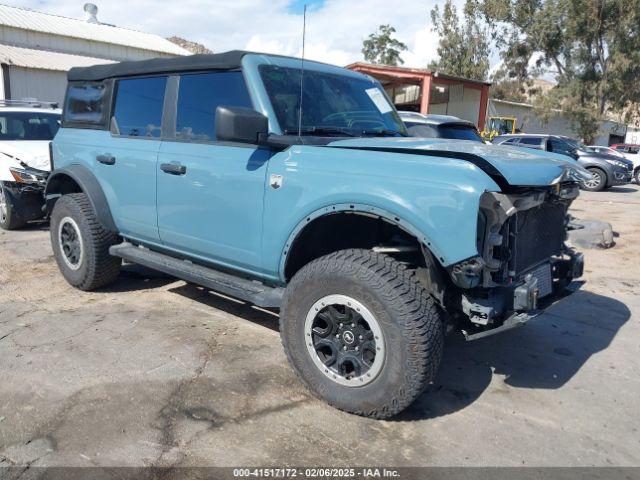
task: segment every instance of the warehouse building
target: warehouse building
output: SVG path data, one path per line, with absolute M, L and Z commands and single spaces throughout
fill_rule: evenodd
M 532 104 L 515 102 L 495 99 L 490 99 L 488 116 L 511 117 L 516 119 L 516 128 L 520 131 L 533 134 L 547 134 L 562 135 L 576 138 L 580 138 L 568 119 L 563 115 L 561 110 L 553 111 L 551 117 L 543 120 L 537 114 Z M 627 131 L 627 127 L 624 123 L 608 120 L 600 123 L 598 134 L 594 140 L 594 144 L 606 146 L 624 142 Z
M 26 98 L 34 98 L 44 101 L 63 102 L 66 84 L 66 73 L 71 67 L 130 60 L 141 60 L 156 57 L 168 57 L 190 54 L 187 50 L 159 36 L 100 23 L 97 17 L 97 7 L 92 4 L 85 4 L 85 19 L 68 18 L 16 7 L 0 5 L 0 99 L 20 100 Z

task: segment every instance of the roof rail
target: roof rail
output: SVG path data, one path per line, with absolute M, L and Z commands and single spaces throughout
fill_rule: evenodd
M 4 99 L 0 99 L 0 106 L 24 106 L 36 108 L 49 108 L 54 109 L 59 108 L 59 103 L 57 102 L 40 101 L 36 99 L 30 98 L 20 99 L 22 100 Z

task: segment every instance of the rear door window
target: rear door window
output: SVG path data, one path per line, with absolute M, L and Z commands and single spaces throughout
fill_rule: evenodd
M 241 71 L 232 71 L 230 72 L 222 72 L 182 75 L 179 82 L 176 124 L 176 138 L 197 142 L 215 141 L 215 115 L 217 106 L 247 107 L 252 109 L 252 103 Z
M 541 138 L 539 137 L 521 137 L 518 146 L 522 147 L 540 149 L 542 148 L 541 143 Z
M 146 78 L 124 79 L 116 81 L 116 95 L 113 118 L 113 125 L 114 133 L 125 136 L 145 138 L 159 138 L 161 134 L 161 128 L 164 96 L 167 77 L 150 77 Z

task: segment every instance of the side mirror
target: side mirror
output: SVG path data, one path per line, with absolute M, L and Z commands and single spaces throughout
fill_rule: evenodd
M 221 141 L 235 142 L 261 145 L 266 143 L 268 136 L 268 118 L 264 115 L 252 109 L 243 107 L 232 107 L 220 106 L 216 108 L 215 117 L 215 126 L 216 140 Z

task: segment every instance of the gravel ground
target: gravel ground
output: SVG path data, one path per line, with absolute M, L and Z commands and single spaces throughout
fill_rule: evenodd
M 284 356 L 278 336 L 276 315 L 137 267 L 127 267 L 113 288 L 87 294 L 68 287 L 53 261 L 46 226 L 34 226 L 20 232 L 0 232 L 0 465 L 63 466 L 230 466 L 236 465 L 541 466 L 640 466 L 640 383 L 636 374 L 640 369 L 640 189 L 631 186 L 600 193 L 585 193 L 573 205 L 576 218 L 610 221 L 617 236 L 614 249 L 586 251 L 586 281 L 579 291 L 521 329 L 467 344 L 458 336 L 449 337 L 439 378 L 408 411 L 392 421 L 376 421 L 339 412 L 312 397 L 297 381 Z

